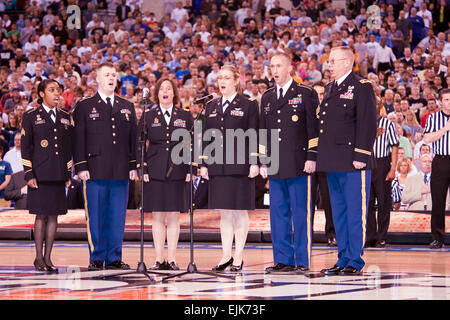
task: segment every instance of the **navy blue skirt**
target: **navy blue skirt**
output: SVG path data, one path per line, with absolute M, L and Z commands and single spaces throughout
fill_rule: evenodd
M 67 213 L 67 202 L 65 188 L 65 181 L 61 181 L 41 182 L 38 181 L 38 188 L 36 189 L 28 187 L 27 202 L 27 208 L 30 214 L 45 215 L 62 215 Z

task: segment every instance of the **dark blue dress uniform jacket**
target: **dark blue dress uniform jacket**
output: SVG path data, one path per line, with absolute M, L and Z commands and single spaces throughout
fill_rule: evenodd
M 91 179 L 122 180 L 129 180 L 129 171 L 136 169 L 137 125 L 137 121 L 133 103 L 116 95 L 112 108 L 105 103 L 98 93 L 93 96 L 80 101 L 77 104 L 74 111 L 74 120 L 75 124 L 74 137 L 74 162 L 76 173 L 89 169 Z
M 191 130 L 194 120 L 190 112 L 181 109 L 174 106 L 169 124 L 168 126 L 158 104 L 146 110 L 139 123 L 139 131 L 143 130 L 142 129 L 144 117 L 145 121 L 147 137 L 149 142 L 147 151 L 145 153 L 144 174 L 149 174 L 150 179 L 161 180 L 166 180 L 166 175 L 170 167 L 173 169 L 170 175 L 170 180 L 182 180 L 186 179 L 186 175 L 189 171 L 189 163 L 182 163 L 174 166 L 171 159 L 172 148 L 181 142 L 171 140 L 173 131 L 177 129 Z
M 346 172 L 355 171 L 352 161 L 358 161 L 366 163 L 365 171 L 374 168 L 374 162 L 372 154 L 372 150 L 376 135 L 377 123 L 376 105 L 374 92 L 370 81 L 362 78 L 352 72 L 339 86 L 333 88 L 333 81 L 326 86 L 323 100 L 318 111 L 318 117 L 320 122 L 317 167 L 317 171 L 330 172 Z
M 315 161 L 317 156 L 318 130 L 318 125 L 316 115 L 316 110 L 319 103 L 318 97 L 316 91 L 310 87 L 293 81 L 290 87 L 281 100 L 277 100 L 276 86 L 266 91 L 263 95 L 261 99 L 260 129 L 267 129 L 267 144 L 260 140 L 259 154 L 261 158 L 271 155 L 271 129 L 278 129 L 279 136 L 278 140 L 279 146 L 279 169 L 277 173 L 268 177 L 274 179 L 286 179 L 294 177 L 308 175 L 303 171 L 305 162 L 309 160 Z
M 221 144 L 223 152 L 223 157 L 221 163 L 212 163 L 208 164 L 208 156 L 204 154 L 201 156 L 203 160 L 201 166 L 208 167 L 208 176 L 223 175 L 249 175 L 250 164 L 258 165 L 258 154 L 257 150 L 258 138 L 258 104 L 256 100 L 251 100 L 245 96 L 237 94 L 227 107 L 223 114 L 222 98 L 218 98 L 213 100 L 207 104 L 203 124 L 203 134 L 209 129 L 216 129 L 217 134 L 211 138 L 211 141 L 207 141 L 203 135 L 203 153 L 208 145 L 215 139 L 220 139 L 219 130 L 223 140 Z M 237 130 L 242 129 L 244 133 L 248 130 L 255 133 L 255 138 L 252 145 L 247 137 L 245 139 L 245 152 L 242 159 L 239 163 L 238 159 L 243 150 L 239 150 L 241 153 L 238 154 L 238 140 L 235 137 L 233 149 L 227 149 L 227 146 L 231 146 L 227 139 L 227 129 Z M 227 164 L 227 154 L 233 154 L 233 164 Z M 212 156 L 216 157 L 214 152 Z
M 60 109 L 56 109 L 56 120 L 54 123 L 42 105 L 37 108 L 26 112 L 23 116 L 21 138 L 21 153 L 25 176 L 25 180 L 28 181 L 34 178 L 41 182 L 50 181 L 65 181 L 69 180 L 71 176 L 72 160 L 72 140 L 73 122 L 69 113 Z

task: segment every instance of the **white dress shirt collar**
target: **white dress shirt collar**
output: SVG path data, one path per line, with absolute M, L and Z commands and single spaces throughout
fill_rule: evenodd
M 277 98 L 280 98 L 278 97 L 280 88 L 284 89 L 283 90 L 283 97 L 284 97 L 291 85 L 293 81 L 293 79 L 291 76 L 290 78 L 283 87 L 280 87 L 277 83 L 276 87 L 278 88 L 276 88 L 277 92 Z
M 342 84 L 342 83 L 348 76 L 352 71 L 352 69 L 349 71 L 344 75 L 343 76 L 336 80 L 336 82 L 338 86 Z
M 230 105 L 231 103 L 235 98 L 237 94 L 237 92 L 235 92 L 231 97 L 227 98 L 226 99 L 223 95 L 222 98 L 222 107 L 226 100 L 227 101 L 229 102 Z
M 111 103 L 114 107 L 114 92 L 113 94 L 109 96 L 102 93 L 103 92 L 98 91 L 98 93 L 103 101 L 107 104 L 107 99 L 105 99 L 109 97 L 111 101 Z

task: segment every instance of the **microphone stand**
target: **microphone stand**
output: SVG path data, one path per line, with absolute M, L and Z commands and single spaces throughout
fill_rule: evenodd
M 196 265 L 194 261 L 194 252 L 193 229 L 193 211 L 194 213 L 193 204 L 194 201 L 193 196 L 193 169 L 192 156 L 194 148 L 194 143 L 196 143 L 196 138 L 193 134 L 194 129 L 196 121 L 198 120 L 204 109 L 204 105 L 206 102 L 200 103 L 201 107 L 200 111 L 196 117 L 192 126 L 189 131 L 191 136 L 190 151 L 190 163 L 189 163 L 190 181 L 189 185 L 190 189 L 189 195 L 190 205 L 190 262 L 185 272 L 183 272 L 165 277 L 161 280 L 164 282 L 171 278 L 180 277 L 189 274 L 200 274 L 207 275 L 215 277 L 220 277 L 232 280 L 235 280 L 235 277 L 231 276 L 223 275 L 212 272 L 198 271 Z M 166 177 L 170 177 L 175 165 L 172 164 L 169 169 L 167 173 Z

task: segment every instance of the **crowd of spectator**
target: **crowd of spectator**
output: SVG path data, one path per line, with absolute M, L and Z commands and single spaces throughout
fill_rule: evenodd
M 235 64 L 240 69 L 242 92 L 259 102 L 263 93 L 274 84 L 268 65 L 271 57 L 277 51 L 287 52 L 292 56 L 295 66 L 293 74 L 295 81 L 310 85 L 321 83 L 325 85 L 330 81 L 327 59 L 332 47 L 346 45 L 354 50 L 355 60 L 354 71 L 372 81 L 375 92 L 383 101 L 383 114 L 396 124 L 397 133 L 401 136 L 397 178 L 394 182 L 396 208 L 408 208 L 407 204 L 401 202 L 401 194 L 407 175 L 420 168 L 420 156 L 424 153 L 434 156 L 431 148 L 424 147 L 423 132 L 428 116 L 439 109 L 438 91 L 450 86 L 450 1 L 398 0 L 367 1 L 347 0 L 344 8 L 337 7 L 338 1 L 318 0 L 292 0 L 282 7 L 279 0 L 259 0 L 239 1 L 209 0 L 163 1 L 163 18 L 157 20 L 154 12 L 143 8 L 143 0 L 32 0 L 0 1 L 0 143 L 4 151 L 4 161 L 11 161 L 12 173 L 21 171 L 20 150 L 21 117 L 24 112 L 37 106 L 37 85 L 44 78 L 56 79 L 63 87 L 60 107 L 71 111 L 79 100 L 96 92 L 96 66 L 104 62 L 112 62 L 116 68 L 118 84 L 117 93 L 135 103 L 138 119 L 142 113 L 142 92 L 144 88 L 153 89 L 158 78 L 165 77 L 175 80 L 179 87 L 180 97 L 179 107 L 189 110 L 195 115 L 199 112 L 199 106 L 192 103 L 197 98 L 218 91 L 217 84 L 218 69 L 225 64 Z M 69 5 L 78 5 L 81 9 L 81 28 L 74 27 L 72 18 L 67 11 Z

